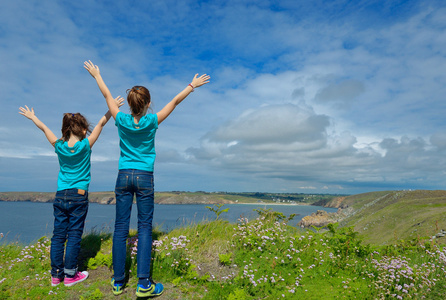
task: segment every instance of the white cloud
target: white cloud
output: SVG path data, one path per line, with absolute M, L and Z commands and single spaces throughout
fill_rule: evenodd
M 264 106 L 259 109 L 246 112 L 225 127 L 221 127 L 208 138 L 211 140 L 227 142 L 237 141 L 240 144 L 249 144 L 253 145 L 262 144 L 292 144 L 297 142 L 304 143 L 311 141 L 324 139 L 324 133 L 325 129 L 329 124 L 328 116 L 319 115 L 319 116 L 303 110 L 295 105 L 289 104 L 278 106 Z
M 152 95 L 156 112 L 189 83 L 194 73 L 211 73 L 211 84 L 196 90 L 160 127 L 157 137 L 157 171 L 162 179 L 161 187 L 167 189 L 173 181 L 177 189 L 254 190 L 258 189 L 288 191 L 319 190 L 366 191 L 370 188 L 397 188 L 402 186 L 441 187 L 444 180 L 445 123 L 446 67 L 446 9 L 441 1 L 396 3 L 336 1 L 331 3 L 288 1 L 273 4 L 269 1 L 223 2 L 167 1 L 161 3 L 141 2 L 130 4 L 123 2 L 104 4 L 99 2 L 41 3 L 25 1 L 4 2 L 0 15 L 8 29 L 0 34 L 2 65 L 0 72 L 1 107 L 0 114 L 0 157 L 3 170 L 18 169 L 23 174 L 35 174 L 28 162 L 55 158 L 47 156 L 52 150 L 35 126 L 16 112 L 21 105 L 33 106 L 41 119 L 55 132 L 59 132 L 62 112 L 81 111 L 94 125 L 107 108 L 94 82 L 81 66 L 84 60 L 91 59 L 98 65 L 113 94 L 124 94 L 126 89 L 136 84 L 148 85 Z M 116 165 L 119 151 L 115 126 L 109 124 L 93 150 L 93 160 L 101 183 L 114 182 Z M 16 185 L 9 181 L 1 190 Z M 53 178 L 46 184 L 54 186 Z
M 338 103 L 342 107 L 343 107 L 353 101 L 365 91 L 364 84 L 356 80 L 346 80 L 339 83 L 330 84 L 330 85 L 320 90 L 315 96 L 315 100 L 327 103 L 332 102 Z
M 277 106 L 266 106 L 245 112 L 232 121 L 204 135 L 200 148 L 190 148 L 188 153 L 203 164 L 221 170 L 244 173 L 251 179 L 272 178 L 304 183 L 318 182 L 320 189 L 336 190 L 361 186 L 383 187 L 394 186 L 400 187 L 412 185 L 416 187 L 421 185 L 432 186 L 444 180 L 442 172 L 445 164 L 442 135 L 435 135 L 430 139 L 435 142 L 429 143 L 422 138 L 411 138 L 404 136 L 400 139 L 388 138 L 380 140 L 364 140 L 358 145 L 356 137 L 347 132 L 331 135 L 327 133 L 330 126 L 327 116 L 317 115 L 311 111 L 292 104 Z

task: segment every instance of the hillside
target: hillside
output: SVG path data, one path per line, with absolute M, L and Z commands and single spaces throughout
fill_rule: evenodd
M 155 192 L 155 204 L 216 204 L 221 203 L 225 204 L 238 203 L 251 203 L 290 204 L 311 204 L 318 203 L 325 204 L 338 195 L 322 194 L 272 193 L 245 192 L 241 193 L 212 192 L 176 192 Z M 0 201 L 20 201 L 43 202 L 53 202 L 55 193 L 53 192 L 0 192 Z M 89 201 L 93 203 L 108 204 L 115 204 L 115 197 L 114 192 L 89 192 Z
M 20 201 L 43 202 L 53 202 L 55 194 L 54 192 L 0 192 L 0 201 L 9 201 L 13 202 Z M 115 198 L 113 192 L 90 192 L 89 195 L 89 201 L 94 203 L 107 204 L 115 204 Z
M 350 228 L 332 228 L 326 231 L 303 230 L 289 225 L 289 220 L 274 212 L 260 211 L 256 219 L 241 218 L 236 224 L 217 219 L 174 229 L 168 233 L 153 230 L 152 278 L 163 284 L 166 291 L 156 300 L 206 300 L 225 299 L 230 300 L 269 299 L 309 300 L 333 299 L 443 299 L 446 292 L 446 270 L 444 266 L 444 256 L 446 252 L 442 247 L 428 241 L 409 247 L 403 242 L 390 247 L 364 244 Z M 70 287 L 61 284 L 55 287 L 50 285 L 50 240 L 44 237 L 34 244 L 23 247 L 17 243 L 0 245 L 0 299 L 135 299 L 135 291 L 138 280 L 137 265 L 138 237 L 136 231 L 131 231 L 128 241 L 129 250 L 126 257 L 128 268 L 128 280 L 121 295 L 116 298 L 112 293 L 109 279 L 113 276 L 112 265 L 112 234 L 92 232 L 83 236 L 79 258 L 80 270 L 87 270 L 90 274 L 86 281 Z
M 388 191 L 367 193 L 344 197 L 333 198 L 326 206 L 340 208 L 343 215 L 340 225 L 343 227 L 353 226 L 355 230 L 363 237 L 365 242 L 376 244 L 391 244 L 397 241 L 404 240 L 411 240 L 423 237 L 435 237 L 439 243 L 446 244 L 446 239 L 441 232 L 446 229 L 446 191 L 440 190 L 433 191 L 425 190 L 417 190 L 413 191 Z

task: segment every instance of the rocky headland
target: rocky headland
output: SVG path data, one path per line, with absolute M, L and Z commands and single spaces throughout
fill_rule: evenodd
M 307 228 L 313 226 L 318 227 L 322 227 L 327 225 L 330 223 L 334 223 L 342 221 L 345 218 L 353 213 L 354 211 L 346 202 L 345 204 L 346 196 L 336 197 L 329 201 L 324 203 L 319 203 L 317 202 L 313 205 L 322 205 L 328 208 L 338 208 L 338 211 L 333 213 L 329 213 L 323 210 L 319 210 L 316 212 L 302 218 L 302 220 L 297 225 L 303 228 Z

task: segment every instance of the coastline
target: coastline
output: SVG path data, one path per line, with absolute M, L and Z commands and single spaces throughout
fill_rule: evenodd
M 223 203 L 224 205 L 228 204 L 241 205 L 263 205 L 267 206 L 271 205 L 282 206 L 310 206 L 314 204 L 308 203 L 270 203 L 260 202 L 256 203 L 250 202 L 225 202 L 227 203 Z M 194 202 L 186 203 L 182 202 L 158 203 L 155 200 L 155 204 L 160 205 L 206 205 L 221 204 L 219 203 L 212 203 Z M 54 201 L 50 200 L 46 201 L 26 200 L 6 200 L 0 199 L 0 202 L 20 202 L 43 203 L 51 203 Z M 103 205 L 113 205 L 116 203 L 103 203 L 89 200 L 91 204 L 92 203 Z
M 263 193 L 253 193 L 249 192 L 243 193 L 211 192 L 155 192 L 155 204 L 165 205 L 174 204 L 203 204 L 207 205 L 226 204 L 235 204 L 258 205 L 267 206 L 271 205 L 290 206 L 307 206 L 309 205 L 322 206 L 337 195 L 321 194 L 285 194 Z M 30 202 L 53 203 L 55 192 L 0 192 L 0 201 L 11 202 Z M 106 192 L 89 192 L 89 202 L 108 205 L 116 203 L 114 191 Z
M 310 206 L 313 204 L 309 203 L 270 203 L 260 202 L 256 203 L 250 202 L 245 203 L 243 202 L 235 202 L 233 203 L 226 203 L 229 204 L 236 204 L 253 205 L 266 205 L 266 206 L 271 205 L 275 205 L 292 206 Z

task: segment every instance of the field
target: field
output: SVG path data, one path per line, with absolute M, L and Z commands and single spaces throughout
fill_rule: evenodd
M 198 224 L 176 229 L 167 233 L 154 230 L 153 269 L 153 279 L 165 285 L 165 292 L 157 299 L 390 299 L 443 299 L 446 292 L 446 252 L 441 238 L 432 239 L 432 232 L 436 232 L 435 224 L 443 225 L 440 212 L 444 209 L 443 191 L 402 191 L 350 196 L 345 198 L 345 209 L 351 212 L 340 224 L 331 224 L 324 228 L 301 229 L 288 225 L 289 220 L 283 214 L 267 210 L 257 210 L 258 216 L 255 220 L 240 219 L 235 225 L 219 219 L 224 212 L 225 206 L 214 206 L 215 219 Z M 90 278 L 74 287 L 50 287 L 49 241 L 44 237 L 36 244 L 25 246 L 13 244 L 0 247 L 0 299 L 109 299 L 114 297 L 111 292 L 111 235 L 98 232 L 89 232 L 83 237 L 81 259 L 82 269 L 90 271 Z M 114 299 L 135 299 L 136 271 L 137 232 L 132 232 L 128 241 L 128 269 L 129 279 L 124 293 Z M 426 234 L 412 234 L 413 220 L 426 228 L 417 231 Z M 357 230 L 368 226 L 370 229 Z

